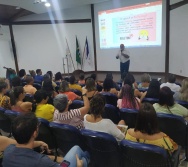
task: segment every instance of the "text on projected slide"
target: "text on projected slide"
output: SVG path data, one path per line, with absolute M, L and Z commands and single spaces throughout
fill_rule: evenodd
M 121 8 L 111 10 L 103 11 L 98 13 L 99 23 L 100 44 L 100 48 L 114 48 L 119 47 L 120 44 L 123 43 L 128 47 L 133 47 L 156 46 L 161 46 L 162 36 L 162 1 L 158 1 L 154 2 L 137 5 Z

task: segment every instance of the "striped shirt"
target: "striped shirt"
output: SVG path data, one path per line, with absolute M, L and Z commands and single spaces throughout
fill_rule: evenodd
M 78 129 L 83 129 L 84 127 L 83 120 L 83 116 L 82 118 L 81 113 L 79 109 L 75 109 L 68 111 L 60 113 L 57 109 L 56 109 L 54 113 L 53 122 L 59 123 L 66 124 L 74 126 Z

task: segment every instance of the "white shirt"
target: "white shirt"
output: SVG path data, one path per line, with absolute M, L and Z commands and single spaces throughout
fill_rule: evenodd
M 161 88 L 165 86 L 169 87 L 171 90 L 171 91 L 176 92 L 178 92 L 180 90 L 180 86 L 174 83 L 172 83 L 166 82 L 168 83 L 164 83 L 160 85 L 160 89 Z
M 115 137 L 117 141 L 120 141 L 124 139 L 125 137 L 125 135 L 117 128 L 117 124 L 116 126 L 110 119 L 102 119 L 101 121 L 94 123 L 88 122 L 86 119 L 86 118 L 88 114 L 87 113 L 84 117 L 84 123 L 85 129 L 87 129 L 95 131 L 104 132 L 110 134 Z
M 121 63 L 123 63 L 127 62 L 130 58 L 125 58 L 121 53 L 125 54 L 129 56 L 130 54 L 128 50 L 124 49 L 122 52 L 120 49 L 116 57 L 119 58 Z

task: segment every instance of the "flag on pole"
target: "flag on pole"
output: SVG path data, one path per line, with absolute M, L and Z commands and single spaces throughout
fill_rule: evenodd
M 76 36 L 76 59 L 77 63 L 81 65 L 81 59 L 80 54 L 80 50 L 77 38 Z
M 89 51 L 89 47 L 87 37 L 86 38 L 85 45 L 86 55 L 86 59 L 89 64 L 90 64 L 90 58 Z

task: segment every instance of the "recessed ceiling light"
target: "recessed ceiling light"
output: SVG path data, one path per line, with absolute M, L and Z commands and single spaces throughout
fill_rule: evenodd
M 45 5 L 46 7 L 50 7 L 52 5 L 50 3 L 46 2 Z

